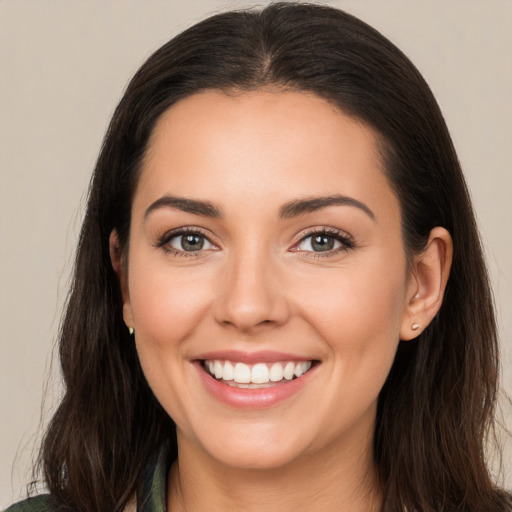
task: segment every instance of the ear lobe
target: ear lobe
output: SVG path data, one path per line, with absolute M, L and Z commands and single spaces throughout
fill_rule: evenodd
M 123 303 L 123 317 L 125 322 L 128 327 L 133 327 L 133 319 L 129 294 L 128 283 L 127 269 L 121 250 L 117 231 L 114 229 L 111 233 L 109 239 L 109 247 L 110 257 L 113 269 L 117 276 L 119 282 Z
M 425 250 L 414 257 L 411 273 L 411 284 L 409 288 L 400 331 L 400 339 L 409 340 L 418 336 L 433 319 L 441 307 L 450 271 L 453 254 L 453 242 L 449 233 L 445 228 L 437 227 L 431 231 Z

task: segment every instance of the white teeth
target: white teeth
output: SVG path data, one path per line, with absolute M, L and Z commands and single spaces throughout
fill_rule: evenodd
M 294 373 L 296 377 L 299 377 L 305 373 L 311 366 L 311 362 L 309 361 L 307 362 L 299 363 L 296 367 Z
M 283 378 L 283 368 L 281 364 L 279 363 L 274 363 L 270 369 L 270 376 L 269 374 L 270 381 L 274 382 L 278 382 L 282 380 Z
M 259 385 L 279 382 L 284 380 L 288 381 L 301 376 L 311 368 L 312 361 L 291 362 L 258 363 L 251 366 L 240 362 L 234 363 L 229 361 L 213 360 L 207 360 L 204 365 L 211 375 L 220 380 L 229 381 L 234 381 L 233 384 L 259 384 Z
M 234 370 L 234 381 L 238 383 L 251 383 L 251 369 L 246 364 L 242 363 L 236 363 Z
M 258 384 L 269 383 L 269 370 L 265 363 L 260 363 L 253 366 L 251 373 L 251 382 Z
M 234 380 L 234 368 L 230 361 L 226 361 L 224 365 L 222 379 L 228 381 Z
M 216 378 L 219 379 L 223 377 L 223 366 L 221 362 L 219 361 L 215 361 L 214 364 L 214 373 Z
M 290 363 L 287 363 L 283 371 L 283 375 L 286 380 L 292 380 L 294 375 L 295 368 L 295 364 L 292 362 L 288 362 Z

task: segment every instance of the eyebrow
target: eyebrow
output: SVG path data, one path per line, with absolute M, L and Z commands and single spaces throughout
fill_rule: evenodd
M 161 208 L 172 208 L 197 215 L 208 217 L 218 218 L 222 216 L 220 209 L 212 203 L 208 201 L 202 201 L 166 195 L 153 202 L 146 210 L 144 214 L 144 218 L 147 218 L 150 213 Z
M 324 197 L 315 197 L 292 201 L 282 206 L 279 213 L 280 218 L 287 219 L 309 213 L 331 206 L 350 206 L 355 207 L 361 210 L 373 220 L 375 220 L 375 215 L 369 207 L 363 203 L 353 198 L 341 195 L 331 195 Z
M 279 217 L 282 219 L 288 219 L 312 212 L 331 206 L 350 206 L 358 208 L 366 214 L 373 220 L 375 220 L 375 215 L 367 205 L 353 198 L 341 195 L 331 195 L 331 196 L 307 198 L 303 199 L 290 201 L 282 206 L 279 211 Z M 195 200 L 173 196 L 165 195 L 154 202 L 147 208 L 144 214 L 144 218 L 147 218 L 149 214 L 158 209 L 165 208 L 172 208 L 197 215 L 214 218 L 222 218 L 222 210 L 210 201 Z

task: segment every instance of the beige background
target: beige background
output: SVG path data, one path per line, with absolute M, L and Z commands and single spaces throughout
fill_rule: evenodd
M 30 461 L 41 432 L 41 400 L 45 398 L 44 424 L 59 394 L 58 370 L 50 371 L 51 352 L 65 295 L 76 236 L 79 228 L 87 185 L 109 118 L 129 78 L 148 55 L 177 32 L 211 13 L 229 7 L 255 5 L 245 1 L 187 0 L 79 0 L 0 0 L 0 405 L 0 509 L 18 497 L 29 477 Z M 512 64 L 512 0 L 342 0 L 326 2 L 346 9 L 375 26 L 405 51 L 426 77 L 438 99 L 450 129 L 471 188 L 489 259 L 500 314 L 505 388 L 512 394 L 512 203 Z M 510 440 L 505 455 L 508 488 L 512 488 L 512 454 Z M 45 378 L 54 375 L 47 388 Z

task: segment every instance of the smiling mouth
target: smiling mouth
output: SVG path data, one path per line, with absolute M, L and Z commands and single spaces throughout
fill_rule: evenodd
M 263 362 L 250 365 L 240 362 L 209 359 L 201 361 L 204 369 L 210 376 L 223 383 L 229 386 L 248 389 L 259 389 L 287 383 L 291 381 L 299 378 L 310 370 L 317 362 L 311 360 L 301 361 L 288 361 L 268 363 Z

